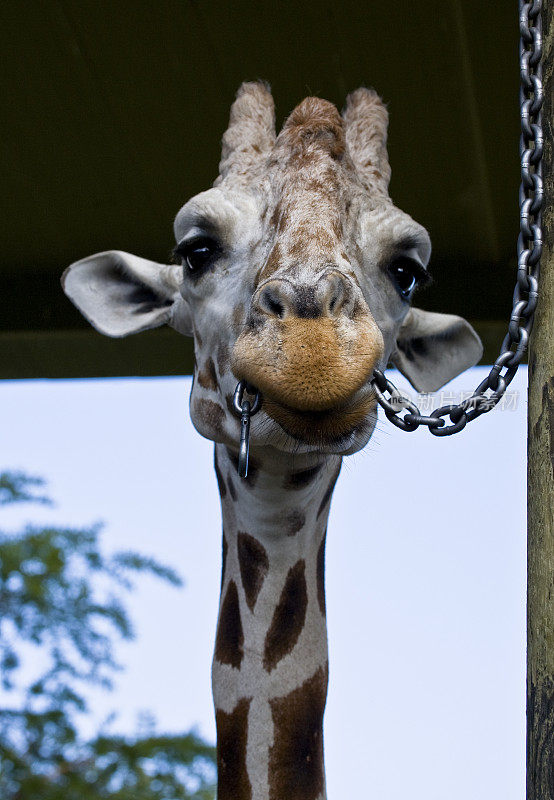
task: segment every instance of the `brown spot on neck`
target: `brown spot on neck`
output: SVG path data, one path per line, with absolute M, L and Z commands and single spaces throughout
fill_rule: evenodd
M 244 636 L 241 619 L 238 592 L 235 582 L 230 580 L 224 599 L 221 605 L 216 638 L 215 657 L 221 664 L 228 664 L 238 669 L 241 665 L 243 657 Z
M 266 635 L 264 649 L 264 668 L 269 672 L 274 669 L 282 658 L 292 651 L 298 640 L 304 626 L 308 600 L 305 573 L 305 561 L 301 558 L 289 571 L 280 598 L 274 613 L 270 627 Z
M 218 387 L 217 374 L 213 360 L 210 356 L 205 363 L 203 369 L 198 372 L 197 379 L 200 386 L 211 391 L 217 391 Z
M 269 772 L 270 781 L 269 800 L 315 800 L 324 794 L 325 786 L 323 748 L 323 716 L 325 707 L 327 688 L 327 668 L 320 667 L 315 674 L 298 688 L 283 697 L 270 700 L 274 726 L 274 743 L 270 749 Z
M 194 411 L 198 418 L 218 436 L 223 437 L 225 417 L 225 411 L 219 404 L 207 399 L 196 399 L 194 405 Z
M 269 569 L 269 561 L 266 550 L 258 540 L 246 533 L 239 532 L 237 539 L 238 558 L 242 583 L 248 607 L 252 612 L 265 578 Z
M 252 789 L 248 775 L 246 761 L 248 730 L 248 717 L 251 699 L 243 698 L 238 703 L 232 712 L 228 714 L 220 710 L 216 710 L 218 780 L 217 795 L 218 800 L 252 800 Z
M 291 511 L 287 512 L 285 520 L 286 530 L 287 536 L 294 536 L 301 530 L 304 525 L 306 520 L 305 513 L 298 509 L 292 509 Z

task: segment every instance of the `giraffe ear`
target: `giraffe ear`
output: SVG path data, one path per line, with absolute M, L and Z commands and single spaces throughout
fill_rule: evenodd
M 66 294 L 85 317 L 100 332 L 111 337 L 121 337 L 173 322 L 180 332 L 190 335 L 190 313 L 178 290 L 180 268 L 175 265 L 163 265 L 120 251 L 108 251 L 93 255 L 72 264 L 62 275 L 62 286 Z
M 391 356 L 391 361 L 410 382 L 418 392 L 434 392 L 466 369 L 477 364 L 482 355 L 483 349 L 480 339 L 470 324 L 459 316 L 429 312 L 415 308 L 411 308 L 403 323 L 398 336 L 396 349 Z

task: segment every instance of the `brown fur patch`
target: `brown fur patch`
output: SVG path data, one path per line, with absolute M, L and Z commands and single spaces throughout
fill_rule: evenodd
M 319 518 L 327 506 L 331 499 L 334 488 L 340 472 L 341 466 L 341 462 L 335 474 L 331 480 L 327 489 L 323 497 L 321 502 L 317 513 L 316 518 Z
M 252 612 L 265 578 L 269 569 L 269 560 L 266 550 L 260 542 L 247 533 L 239 532 L 237 540 L 239 567 L 247 604 Z
M 222 375 L 227 369 L 229 365 L 229 346 L 225 341 L 221 341 L 218 346 L 217 351 L 217 362 L 220 375 Z
M 194 404 L 194 408 L 195 412 L 217 436 L 222 436 L 224 431 L 225 411 L 219 404 L 207 399 L 197 399 Z
M 218 387 L 217 376 L 213 360 L 210 356 L 204 365 L 203 369 L 198 372 L 197 377 L 199 385 L 206 389 L 213 391 L 216 391 Z
M 235 582 L 230 580 L 220 611 L 216 638 L 215 657 L 221 664 L 228 664 L 236 668 L 240 668 L 243 656 L 244 637 L 240 613 L 238 593 Z
M 304 525 L 306 520 L 304 512 L 303 512 L 298 509 L 293 509 L 287 513 L 285 522 L 287 530 L 287 536 L 294 536 L 301 530 Z
M 321 469 L 323 463 L 321 463 L 306 469 L 291 473 L 286 478 L 284 484 L 284 488 L 291 489 L 299 489 L 303 488 L 313 481 Z
M 246 762 L 248 731 L 248 717 L 251 699 L 243 698 L 237 704 L 233 711 L 228 714 L 220 710 L 216 710 L 218 783 L 217 794 L 218 800 L 251 800 L 252 794 L 252 789 L 247 771 Z
M 345 152 L 346 143 L 342 118 L 333 104 L 325 100 L 314 97 L 308 97 L 295 108 L 286 121 L 278 138 L 278 142 L 282 142 L 293 151 L 317 149 L 329 154 L 333 158 L 340 158 Z
M 300 225 L 291 232 L 291 242 L 288 249 L 288 257 L 293 260 L 300 260 L 305 257 L 307 242 L 312 246 L 316 245 L 318 250 L 329 253 L 329 261 L 333 261 L 333 253 L 337 243 L 336 232 L 332 235 L 327 229 L 317 225 L 312 222 L 311 226 L 305 225 Z M 337 223 L 333 216 L 329 215 L 328 223 L 330 228 L 336 229 Z
M 220 497 L 223 498 L 226 496 L 227 491 L 226 487 L 221 471 L 219 467 L 218 460 L 217 449 L 214 448 L 214 468 L 216 476 Z
M 308 600 L 305 576 L 305 561 L 301 558 L 289 571 L 269 629 L 266 635 L 264 647 L 264 668 L 269 672 L 276 667 L 279 661 L 293 649 L 304 626 Z
M 326 535 L 327 532 L 325 530 L 320 546 L 318 550 L 316 566 L 316 579 L 318 604 L 322 615 L 326 616 L 325 584 L 325 557 Z
M 274 726 L 274 743 L 269 752 L 270 800 L 314 800 L 324 794 L 325 785 L 323 751 L 323 716 L 326 702 L 327 682 L 327 671 L 320 667 L 315 674 L 297 689 L 283 697 L 270 700 Z

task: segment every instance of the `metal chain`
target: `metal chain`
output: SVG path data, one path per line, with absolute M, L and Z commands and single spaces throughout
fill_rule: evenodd
M 503 396 L 526 352 L 538 297 L 539 268 L 542 249 L 542 219 L 541 215 L 543 199 L 542 162 L 543 143 L 542 120 L 543 89 L 542 82 L 542 35 L 541 12 L 542 0 L 519 1 L 520 56 L 520 100 L 521 134 L 520 142 L 521 182 L 519 193 L 520 215 L 520 231 L 517 245 L 518 259 L 517 280 L 513 297 L 513 307 L 507 333 L 502 343 L 500 353 L 488 375 L 479 385 L 470 397 L 457 405 L 445 405 L 435 410 L 428 416 L 421 415 L 417 407 L 396 388 L 381 371 L 374 370 L 373 385 L 378 401 L 390 421 L 403 430 L 411 432 L 424 424 L 434 436 L 448 436 L 462 430 L 468 422 L 493 409 Z M 446 424 L 446 416 L 452 424 Z

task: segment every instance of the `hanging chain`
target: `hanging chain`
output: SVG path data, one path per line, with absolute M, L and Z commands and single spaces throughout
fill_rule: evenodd
M 517 245 L 518 257 L 517 280 L 513 297 L 513 307 L 507 333 L 502 343 L 500 353 L 488 375 L 479 385 L 468 399 L 457 405 L 445 405 L 435 410 L 428 416 L 421 415 L 417 407 L 396 388 L 381 371 L 374 370 L 373 387 L 388 419 L 401 429 L 410 432 L 424 424 L 434 436 L 447 436 L 462 430 L 468 422 L 493 409 L 503 396 L 526 352 L 538 297 L 539 268 L 542 248 L 541 214 L 543 199 L 542 160 L 543 145 L 542 116 L 543 93 L 541 56 L 542 50 L 541 0 L 530 2 L 519 1 L 520 56 L 520 99 L 521 133 L 520 143 L 521 181 L 519 193 L 520 215 L 520 231 Z M 446 416 L 452 424 L 446 424 Z

